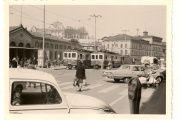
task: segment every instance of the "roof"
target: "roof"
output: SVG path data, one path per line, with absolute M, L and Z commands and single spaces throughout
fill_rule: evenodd
M 10 28 L 9 26 L 9 31 L 15 30 L 16 29 L 20 27 L 21 26 L 11 26 Z
M 59 41 L 65 42 L 69 43 L 69 41 L 65 40 L 62 38 L 58 38 L 55 36 L 50 35 L 46 35 L 45 38 L 48 39 Z M 38 37 L 43 38 L 43 34 L 38 32 L 31 32 L 29 31 L 34 37 Z
M 119 34 L 119 35 L 109 37 L 104 40 L 105 41 L 113 41 L 126 40 L 124 39 L 129 40 L 136 40 L 150 42 L 148 41 L 147 41 L 141 38 L 141 37 L 132 36 L 125 34 L 127 35 L 123 34 Z
M 128 40 L 131 40 L 132 38 L 133 37 L 128 35 L 122 34 L 118 34 L 120 35 L 112 36 L 111 36 L 105 39 L 104 41 L 108 41 L 121 40 L 126 40 L 124 39 Z
M 47 73 L 37 70 L 30 69 L 14 68 L 10 68 L 9 71 L 9 77 L 11 81 L 12 77 L 14 79 L 18 79 L 19 81 L 27 79 L 34 80 L 42 80 L 51 82 L 55 84 L 57 84 L 57 83 L 54 77 L 51 75 Z

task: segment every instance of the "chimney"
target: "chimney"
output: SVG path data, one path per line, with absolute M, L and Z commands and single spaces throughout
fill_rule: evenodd
M 146 31 L 144 31 L 143 34 L 143 36 L 148 36 L 148 32 Z

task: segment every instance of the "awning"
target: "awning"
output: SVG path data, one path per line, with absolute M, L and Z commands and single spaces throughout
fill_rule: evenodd
M 32 49 L 37 50 L 39 48 L 33 48 L 21 47 L 14 47 L 10 46 L 9 48 L 16 49 Z

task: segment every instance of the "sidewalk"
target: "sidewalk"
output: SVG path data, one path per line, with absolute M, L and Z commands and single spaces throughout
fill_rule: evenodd
M 50 69 L 55 70 L 66 69 L 66 66 L 60 65 L 62 66 L 55 66 L 57 67 L 52 66 L 49 68 L 39 68 L 39 67 L 36 69 Z
M 166 81 L 163 81 L 157 89 L 156 87 L 152 95 L 146 100 L 143 98 L 142 97 L 142 102 L 140 104 L 140 114 L 166 114 Z

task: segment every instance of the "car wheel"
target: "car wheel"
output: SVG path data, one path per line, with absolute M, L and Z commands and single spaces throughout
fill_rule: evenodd
M 94 65 L 94 69 L 98 69 L 100 68 L 96 65 L 95 67 Z
M 68 65 L 68 69 L 72 69 L 72 65 Z
M 128 83 L 130 80 L 130 78 L 125 78 L 123 79 L 124 83 Z
M 156 79 L 158 83 L 161 83 L 162 81 L 162 77 L 160 76 L 159 75 Z
M 114 79 L 115 82 L 120 82 L 120 79 Z

